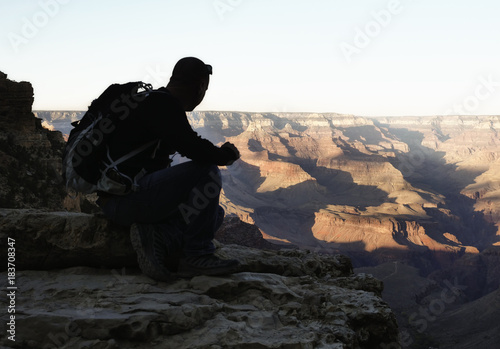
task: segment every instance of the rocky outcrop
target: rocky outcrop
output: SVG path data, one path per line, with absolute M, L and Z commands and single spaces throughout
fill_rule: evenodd
M 32 85 L 28 82 L 16 82 L 8 79 L 6 74 L 0 72 L 0 139 L 7 140 L 14 144 L 30 149 L 41 148 L 45 150 L 61 148 L 63 141 L 62 136 L 60 132 L 51 132 L 41 126 L 42 120 L 35 117 L 31 111 L 32 104 L 34 100 L 33 90 Z
M 198 276 L 191 279 L 175 279 L 168 283 L 154 281 L 142 275 L 135 265 L 135 256 L 128 240 L 128 230 L 111 225 L 102 217 L 77 213 L 3 210 L 0 223 L 0 241 L 3 247 L 7 238 L 14 239 L 16 248 L 16 287 L 15 342 L 8 339 L 9 333 L 3 330 L 0 345 L 12 348 L 57 348 L 61 347 L 105 349 L 120 348 L 381 348 L 399 348 L 396 320 L 390 309 L 380 298 L 383 286 L 381 282 L 366 274 L 353 274 L 350 260 L 340 255 L 324 255 L 294 249 L 278 250 L 262 250 L 240 245 L 218 245 L 218 255 L 239 259 L 242 265 L 241 272 L 223 277 Z M 223 239 L 237 238 L 243 223 L 232 217 L 223 224 Z M 8 313 L 1 313 L 2 324 L 9 322 Z M 0 277 L 6 281 L 8 273 L 2 272 Z
M 60 176 L 61 168 L 61 159 L 64 141 L 60 131 L 50 131 L 42 126 L 41 121 L 34 116 L 31 111 L 33 100 L 33 88 L 29 82 L 15 82 L 8 79 L 6 74 L 0 72 L 0 161 L 2 165 L 0 169 L 0 207 L 25 208 L 42 208 L 61 209 L 63 199 L 65 195 Z
M 122 227 L 113 225 L 103 216 L 61 211 L 57 212 L 52 212 L 36 210 L 1 209 L 0 214 L 0 239 L 2 246 L 7 246 L 7 236 L 18 241 L 16 248 L 16 269 L 21 270 L 34 269 L 41 270 L 79 266 L 104 267 L 112 268 L 136 266 L 135 255 L 129 240 L 128 230 Z M 3 256 L 6 251 L 0 251 Z
M 268 240 L 264 239 L 262 234 L 258 227 L 252 224 L 246 223 L 242 221 L 236 216 L 225 217 L 224 224 L 216 233 L 215 239 L 224 244 L 237 244 L 243 246 L 251 247 L 259 249 L 274 250 L 279 250 L 284 247 L 269 242 Z M 286 246 L 290 248 L 295 246 Z M 237 230 L 237 234 L 233 233 Z
M 16 118 L 22 119 L 24 116 L 31 113 L 31 106 L 34 100 L 33 89 L 29 82 L 16 82 L 8 79 L 6 74 L 0 71 L 0 115 L 3 115 L 2 124 L 7 123 L 7 119 L 12 120 Z M 22 122 L 21 125 L 14 125 L 10 127 L 23 127 Z
M 0 209 L 0 241 L 3 246 L 7 246 L 7 237 L 23 242 L 18 244 L 16 265 L 18 270 L 25 270 L 29 269 L 42 270 L 80 266 L 113 268 L 130 267 L 136 267 L 135 253 L 130 243 L 128 228 L 116 225 L 106 219 L 103 215 L 61 211 L 57 212 L 34 210 Z M 224 244 L 233 244 L 260 249 L 273 250 L 280 250 L 280 247 L 265 240 L 258 228 L 254 225 L 242 222 L 238 217 L 226 217 L 223 226 L 216 232 L 216 240 Z M 256 267 L 256 270 L 273 268 L 271 266 Z M 1 250 L 0 255 L 6 258 L 6 251 Z M 1 264 L 0 270 L 5 270 L 6 266 Z
M 4 337 L 0 343 L 11 348 L 104 348 L 163 348 L 181 349 L 208 348 L 379 348 L 385 346 L 398 349 L 396 324 L 390 309 L 374 292 L 356 288 L 373 284 L 372 280 L 364 275 L 352 276 L 339 286 L 335 278 L 320 278 L 305 275 L 293 277 L 267 273 L 242 272 L 226 277 L 211 277 L 201 276 L 168 284 L 155 282 L 135 270 L 125 269 L 117 270 L 85 268 L 81 267 L 54 271 L 27 271 L 18 273 L 17 283 L 22 291 L 16 300 L 23 312 L 16 316 L 16 343 L 11 342 Z

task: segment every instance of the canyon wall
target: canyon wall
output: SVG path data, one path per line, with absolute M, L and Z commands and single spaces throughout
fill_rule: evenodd
M 500 123 L 498 116 L 475 116 L 364 118 L 349 115 L 294 113 L 268 114 L 213 112 L 192 112 L 190 120 L 200 134 L 216 142 L 231 141 L 239 148 L 242 156 L 240 161 L 224 170 L 224 190 L 227 211 L 239 215 L 242 219 L 256 224 L 267 237 L 319 250 L 338 249 L 355 252 L 388 249 L 399 251 L 416 251 L 427 250 L 448 252 L 459 255 L 469 251 L 475 253 L 498 242 L 498 200 L 494 200 L 500 181 L 497 175 L 499 139 L 496 134 Z
M 290 113 L 192 112 L 188 116 L 192 125 L 200 135 L 216 143 L 230 141 L 238 147 L 242 155 L 239 161 L 223 170 L 224 184 L 222 201 L 227 213 L 236 215 L 247 222 L 256 224 L 267 239 L 280 243 L 288 243 L 319 251 L 344 251 L 363 264 L 362 252 L 370 252 L 370 264 L 385 261 L 391 255 L 400 257 L 418 252 L 434 251 L 436 256 L 449 254 L 451 259 L 467 253 L 475 253 L 498 245 L 498 225 L 500 217 L 499 191 L 500 187 L 498 150 L 500 139 L 497 134 L 500 124 L 499 116 L 458 116 L 369 118 L 338 114 Z M 76 112 L 36 112 L 52 125 L 71 122 L 80 115 Z M 447 263 L 447 259 L 440 257 L 432 262 L 438 264 Z

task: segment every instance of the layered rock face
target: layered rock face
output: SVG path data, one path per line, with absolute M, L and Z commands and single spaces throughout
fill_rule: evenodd
M 390 249 L 397 251 L 424 251 L 449 252 L 458 256 L 465 252 L 475 252 L 497 242 L 497 210 L 493 199 L 499 178 L 494 175 L 499 140 L 495 134 L 499 117 L 477 117 L 365 118 L 335 114 L 265 114 L 193 112 L 190 119 L 200 133 L 210 139 L 235 143 L 242 153 L 241 161 L 226 169 L 224 190 L 227 210 L 256 225 L 268 236 L 309 248 L 341 250 L 354 252 Z
M 499 116 L 471 116 L 366 118 L 349 115 L 292 113 L 266 114 L 227 112 L 194 112 L 189 115 L 191 124 L 200 134 L 216 143 L 231 141 L 238 147 L 242 155 L 241 160 L 224 170 L 223 203 L 227 213 L 236 215 L 248 223 L 256 224 L 267 239 L 274 242 L 289 243 L 318 251 L 347 253 L 357 266 L 372 265 L 391 260 L 406 260 L 421 268 L 424 273 L 452 266 L 454 261 L 468 253 L 476 253 L 497 243 L 500 209 L 496 197 L 500 182 L 497 167 Z M 49 116 L 56 121 L 73 114 Z
M 0 336 L 0 345 L 12 348 L 92 348 L 96 349 L 133 348 L 355 348 L 400 348 L 395 318 L 388 306 L 381 299 L 382 283 L 366 274 L 353 274 L 350 260 L 340 255 L 324 255 L 293 249 L 276 251 L 255 249 L 247 246 L 218 244 L 218 255 L 239 259 L 242 265 L 241 272 L 225 277 L 198 276 L 191 279 L 174 279 L 170 283 L 156 282 L 142 275 L 136 266 L 135 256 L 128 238 L 128 231 L 111 225 L 102 217 L 80 213 L 3 210 L 1 214 L 0 239 L 3 247 L 8 237 L 16 241 L 17 268 L 15 281 L 17 288 L 15 323 L 15 342 L 8 339 L 4 330 Z M 242 231 L 248 236 L 254 236 L 251 226 L 232 217 L 224 223 L 219 236 L 223 241 L 237 241 Z M 8 314 L 3 312 L 0 318 L 3 324 L 8 323 Z M 258 244 L 261 237 L 257 236 L 248 243 Z M 0 277 L 7 280 L 7 272 L 2 272 Z
M 29 82 L 15 82 L 8 79 L 6 74 L 0 72 L 0 160 L 1 164 L 0 173 L 0 207 L 15 207 L 19 208 L 36 207 L 45 207 L 53 209 L 61 209 L 64 196 L 64 190 L 60 176 L 62 150 L 64 146 L 64 141 L 60 131 L 50 131 L 42 127 L 41 120 L 36 118 L 31 111 L 33 100 L 33 88 Z
M 398 117 L 388 118 L 366 118 L 337 114 L 315 114 L 295 113 L 267 114 L 224 112 L 194 112 L 189 115 L 191 123 L 200 134 L 216 143 L 230 141 L 237 145 L 242 155 L 241 160 L 224 170 L 224 197 L 226 211 L 237 215 L 245 221 L 256 224 L 269 239 L 288 241 L 300 246 L 317 249 L 336 249 L 340 247 L 347 251 L 374 251 L 382 249 L 447 251 L 457 254 L 484 249 L 496 242 L 500 212 L 496 198 L 500 180 L 496 174 L 499 165 L 497 132 L 500 122 L 497 116 Z M 67 125 L 78 116 L 78 112 L 37 112 L 55 125 L 65 121 Z
M 242 153 L 241 160 L 224 170 L 223 203 L 227 213 L 235 214 L 248 223 L 256 224 L 267 239 L 321 251 L 342 251 L 352 257 L 356 265 L 375 264 L 389 260 L 409 260 L 429 273 L 437 268 L 446 268 L 465 253 L 476 253 L 497 243 L 500 206 L 496 199 L 500 181 L 498 173 L 498 138 L 499 116 L 404 117 L 396 118 L 365 118 L 348 115 L 294 113 L 266 114 L 225 112 L 194 112 L 189 115 L 191 124 L 203 136 L 217 143 L 232 141 Z M 423 253 L 428 262 L 421 261 L 414 253 Z M 71 114 L 49 116 L 56 120 Z

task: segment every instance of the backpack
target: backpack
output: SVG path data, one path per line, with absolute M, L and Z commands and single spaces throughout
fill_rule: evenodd
M 149 95 L 152 90 L 152 85 L 138 81 L 121 84 L 112 84 L 97 98 L 91 104 L 81 120 L 72 123 L 73 128 L 70 133 L 63 155 L 63 177 L 66 182 L 66 188 L 83 193 L 104 192 L 117 195 L 124 195 L 138 188 L 137 182 L 145 173 L 144 169 L 132 178 L 118 171 L 118 165 L 146 150 L 154 145 L 159 146 L 159 140 L 153 140 L 116 159 L 111 159 L 108 143 L 116 129 L 120 127 L 120 123 L 128 117 L 135 107 Z

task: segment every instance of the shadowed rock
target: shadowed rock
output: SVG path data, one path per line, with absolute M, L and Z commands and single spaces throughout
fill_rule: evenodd
M 377 348 L 383 345 L 398 348 L 396 321 L 392 311 L 380 297 L 383 287 L 381 282 L 365 274 L 353 274 L 350 259 L 340 255 L 325 255 L 293 249 L 277 250 L 261 250 L 246 246 L 217 244 L 219 256 L 240 259 L 243 272 L 221 277 L 198 276 L 191 279 L 176 279 L 169 283 L 155 281 L 143 275 L 136 266 L 135 255 L 129 241 L 127 229 L 115 226 L 99 215 L 19 210 L 1 210 L 0 241 L 3 247 L 9 237 L 15 240 L 16 254 L 16 330 L 16 342 L 0 337 L 0 344 L 14 348 L 154 348 Z M 222 228 L 225 236 L 234 240 L 242 226 L 234 219 L 229 219 Z M 3 324 L 9 320 L 5 312 L 0 318 Z M 2 272 L 0 277 L 7 280 L 7 272 Z
M 67 212 L 48 212 L 37 210 L 20 210 L 0 209 L 0 241 L 2 246 L 6 246 L 8 237 L 16 240 L 16 264 L 17 270 L 30 269 L 40 270 L 78 266 L 106 267 L 115 268 L 126 266 L 136 266 L 135 253 L 130 242 L 128 229 L 111 224 L 104 216 Z M 1 254 L 7 253 L 2 250 Z M 1 270 L 5 270 L 5 265 Z

